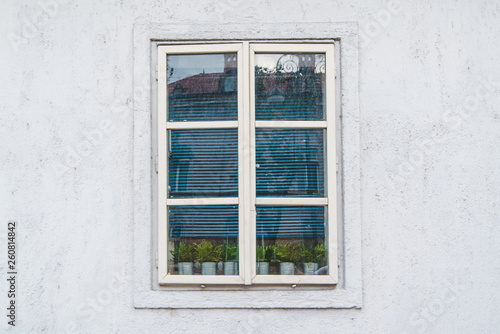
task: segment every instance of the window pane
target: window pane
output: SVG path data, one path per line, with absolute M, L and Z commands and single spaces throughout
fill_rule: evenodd
M 212 121 L 237 120 L 237 53 L 223 54 L 167 55 L 168 112 L 166 117 L 170 121 Z
M 196 197 L 238 197 L 238 138 L 237 129 L 210 129 L 206 130 L 169 130 L 170 144 L 168 168 L 169 176 L 169 198 Z
M 256 120 L 325 120 L 325 54 L 307 53 L 297 53 L 293 54 L 255 54 L 255 70 Z
M 228 205 L 205 205 L 203 206 L 169 206 L 168 211 L 169 221 L 168 226 L 169 274 L 192 275 L 217 275 L 221 274 L 230 275 L 238 275 L 238 206 Z
M 324 129 L 256 129 L 256 188 L 257 196 L 270 196 L 323 197 L 325 189 L 324 162 Z
M 269 266 L 268 274 L 309 275 L 328 274 L 326 244 L 326 207 L 306 206 L 276 206 L 258 205 L 257 210 L 257 274 L 265 275 Z M 281 263 L 289 263 L 284 265 Z

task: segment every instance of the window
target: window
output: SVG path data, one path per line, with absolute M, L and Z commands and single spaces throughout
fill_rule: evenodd
M 163 285 L 178 284 L 271 285 L 286 284 L 334 284 L 338 283 L 337 188 L 337 173 L 335 59 L 333 43 L 260 43 L 237 42 L 224 44 L 158 45 L 158 182 L 158 282 Z
M 134 117 L 133 196 L 134 231 L 133 258 L 134 283 L 133 288 L 135 308 L 315 308 L 362 308 L 361 209 L 360 186 L 360 131 L 359 86 L 358 27 L 357 22 L 289 23 L 275 23 L 195 24 L 164 24 L 138 23 L 134 24 L 133 73 L 134 95 L 133 103 Z M 158 67 L 159 48 L 167 46 L 186 47 L 190 44 L 199 49 L 177 54 L 211 53 L 201 49 L 208 44 L 226 44 L 249 39 L 262 43 L 287 42 L 291 46 L 314 44 L 334 44 L 336 73 L 335 81 L 336 141 L 338 161 L 337 184 L 337 240 L 338 280 L 337 284 L 310 285 L 306 284 L 262 284 L 252 281 L 251 250 L 244 255 L 245 260 L 239 263 L 238 276 L 246 266 L 250 275 L 250 285 L 221 283 L 226 277 L 220 269 L 215 276 L 205 276 L 216 280 L 221 284 L 210 284 L 197 282 L 190 284 L 164 283 L 160 280 L 166 276 L 168 268 L 166 205 L 166 169 L 164 176 L 163 197 L 159 196 L 159 180 L 157 157 L 160 152 L 158 136 L 162 134 L 166 137 L 167 120 L 166 116 L 166 51 L 163 73 L 154 70 Z M 247 69 L 242 79 L 251 77 L 250 65 L 237 68 L 237 73 L 232 81 L 238 90 L 243 89 L 243 95 L 238 93 L 238 99 L 246 98 L 237 107 L 249 108 L 246 112 L 246 136 L 250 136 L 251 125 L 250 116 L 250 82 L 243 80 L 241 84 L 238 77 Z M 253 219 L 245 223 L 238 219 L 238 224 L 244 224 L 244 230 L 239 230 L 238 239 L 244 233 L 246 246 L 239 244 L 240 258 L 246 247 L 252 247 Z M 241 42 L 241 59 L 250 64 L 250 44 L 247 48 Z M 165 99 L 158 99 L 158 85 L 164 85 Z M 163 220 L 158 218 L 161 205 L 165 207 Z M 313 275 L 295 275 L 295 279 L 308 278 Z M 165 113 L 158 113 L 160 101 L 165 101 L 161 107 Z M 251 185 L 249 178 L 245 181 L 238 174 L 238 182 L 243 181 Z M 249 141 L 246 155 L 251 159 Z M 202 275 L 179 275 L 175 274 L 169 276 L 194 276 Z M 213 49 L 212 53 L 227 52 Z M 273 275 L 289 279 L 286 275 Z M 332 204 L 332 198 L 328 198 L 328 204 Z M 250 195 L 247 190 L 242 196 Z

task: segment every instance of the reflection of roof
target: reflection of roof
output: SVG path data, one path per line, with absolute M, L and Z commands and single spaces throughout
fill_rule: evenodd
M 168 94 L 171 94 L 176 86 L 179 85 L 183 88 L 183 93 L 188 94 L 196 94 L 203 93 L 218 92 L 219 82 L 220 77 L 225 73 L 203 73 L 185 78 L 168 84 Z
M 234 78 L 234 74 L 224 73 L 203 73 L 184 78 L 168 84 L 168 93 L 170 96 L 175 90 L 179 91 L 173 93 L 188 94 L 218 93 L 220 89 L 219 82 L 222 77 L 226 75 L 233 76 Z M 263 85 L 259 88 L 261 89 L 260 93 L 268 95 L 284 95 L 284 93 L 289 91 L 291 85 L 297 85 L 297 82 L 290 82 L 289 80 L 295 77 L 291 74 L 286 72 L 280 80 L 275 73 L 261 73 L 259 76 Z M 315 90 L 319 89 L 324 90 L 324 73 L 311 73 L 310 75 L 300 76 L 301 85 L 307 85 L 306 81 L 310 78 L 317 82 L 321 86 L 319 87 L 313 84 L 309 89 Z M 295 87 L 296 89 L 300 89 L 299 87 Z

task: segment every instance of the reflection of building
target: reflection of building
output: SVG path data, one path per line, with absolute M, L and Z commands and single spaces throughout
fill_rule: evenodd
M 212 121 L 237 119 L 237 82 L 236 55 L 232 54 L 224 54 L 224 69 L 222 73 L 202 73 L 187 77 L 168 84 L 169 121 L 182 121 L 186 120 L 195 121 Z
M 314 56 L 308 55 L 300 55 L 286 58 L 276 72 L 268 72 L 259 67 L 255 68 L 256 96 L 256 120 L 324 120 L 324 84 L 325 80 L 324 73 L 317 71 L 318 63 Z M 222 73 L 200 73 L 168 84 L 169 112 L 169 120 L 174 121 L 233 120 L 237 119 L 237 59 L 235 54 L 224 54 L 224 69 Z
M 187 77 L 168 84 L 168 94 L 198 94 L 222 92 L 235 91 L 237 90 L 236 81 L 236 77 L 237 59 L 235 54 L 224 54 L 224 68 L 222 73 L 202 73 Z M 226 80 L 230 78 L 235 80 Z

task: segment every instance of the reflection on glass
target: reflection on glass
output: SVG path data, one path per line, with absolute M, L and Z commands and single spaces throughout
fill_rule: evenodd
M 256 251 L 257 265 L 257 275 L 328 275 L 326 243 L 326 207 L 318 206 L 276 206 L 258 205 L 256 218 L 257 224 L 257 247 Z
M 205 130 L 170 130 L 169 160 L 168 168 L 169 176 L 168 180 L 169 198 L 194 197 L 238 197 L 238 138 L 237 129 L 207 129 Z
M 218 121 L 237 120 L 237 56 L 235 52 L 226 54 L 205 54 L 183 55 L 167 55 L 168 121 Z
M 168 225 L 168 256 L 169 262 L 168 275 L 238 275 L 239 270 L 238 241 L 238 207 L 230 205 L 204 205 L 202 206 L 169 206 L 168 213 L 169 220 Z
M 325 120 L 325 54 L 307 53 L 295 53 L 293 54 L 255 54 L 255 91 L 256 99 L 255 104 L 256 120 Z
M 324 129 L 256 129 L 256 186 L 257 196 L 271 196 L 322 197 L 325 191 L 324 160 Z

